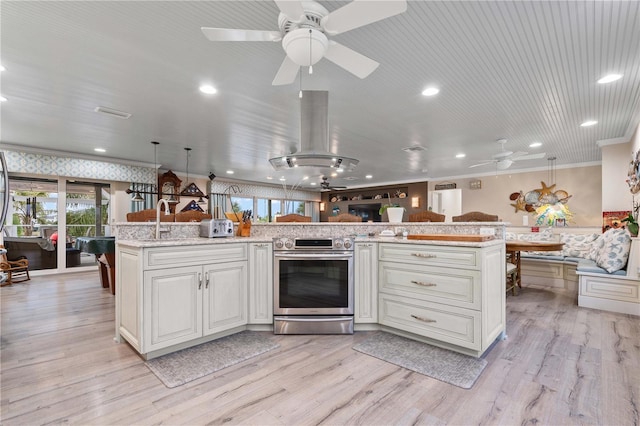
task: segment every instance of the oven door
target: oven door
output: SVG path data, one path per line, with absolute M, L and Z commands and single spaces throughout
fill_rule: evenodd
M 274 252 L 274 315 L 353 315 L 354 310 L 353 267 L 353 252 L 303 252 Z

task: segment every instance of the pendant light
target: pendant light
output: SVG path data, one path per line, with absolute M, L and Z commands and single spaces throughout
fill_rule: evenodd
M 131 199 L 132 202 L 144 202 L 144 198 L 141 195 L 137 188 L 138 185 L 135 182 L 133 185 L 134 192 L 134 196 Z
M 180 193 L 181 196 L 185 196 L 194 198 L 199 197 L 202 199 L 204 196 L 206 199 L 206 195 L 199 189 L 195 183 L 189 183 L 189 159 L 191 148 L 184 148 L 187 154 L 186 163 L 187 182 L 185 187 Z

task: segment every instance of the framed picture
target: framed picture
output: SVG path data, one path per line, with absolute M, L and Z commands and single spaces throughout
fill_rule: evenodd
M 629 215 L 630 211 L 607 211 L 603 213 L 603 226 L 602 231 L 603 233 L 612 228 L 617 229 L 624 228 L 624 224 L 621 220 Z
M 556 218 L 555 221 L 555 226 L 558 227 L 562 226 L 562 227 L 566 226 L 566 220 L 562 218 Z

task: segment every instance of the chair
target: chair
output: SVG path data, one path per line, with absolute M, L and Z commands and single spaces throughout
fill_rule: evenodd
M 293 214 L 289 214 L 282 216 L 277 216 L 275 219 L 276 222 L 286 223 L 287 222 L 310 222 L 312 221 L 312 217 L 291 213 Z
M 518 273 L 516 265 L 507 261 L 506 264 L 506 291 L 512 290 L 512 295 L 516 296 L 517 292 L 517 273 Z
M 175 214 L 175 222 L 200 222 L 204 219 L 212 219 L 212 215 L 195 210 L 190 210 L 192 211 L 188 211 L 180 212 Z M 163 214 L 161 212 L 161 217 Z
M 146 209 L 136 212 L 131 212 L 126 215 L 127 222 L 156 222 L 156 209 Z M 164 215 L 164 211 L 161 211 L 160 216 L 160 222 L 175 222 L 175 214 Z
M 498 215 L 493 215 L 481 212 L 476 211 L 472 211 L 458 216 L 453 216 L 452 219 L 453 222 L 495 222 L 499 221 Z
M 328 221 L 331 222 L 362 222 L 362 217 L 345 213 L 343 213 L 336 216 L 329 216 Z
M 445 222 L 446 215 L 436 213 L 432 211 L 422 211 L 424 212 L 409 214 L 408 222 Z
M 0 271 L 1 271 L 7 274 L 7 279 L 4 285 L 9 285 L 15 282 L 30 280 L 28 265 L 30 264 L 26 258 L 22 258 L 11 261 L 8 260 L 4 246 L 0 245 Z

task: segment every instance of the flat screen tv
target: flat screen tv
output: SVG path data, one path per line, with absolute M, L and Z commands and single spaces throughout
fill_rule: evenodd
M 381 222 L 381 215 L 379 214 L 379 210 L 381 206 L 381 203 L 377 203 L 373 204 L 352 204 L 348 205 L 348 210 L 350 214 L 355 215 L 362 217 L 362 222 Z

